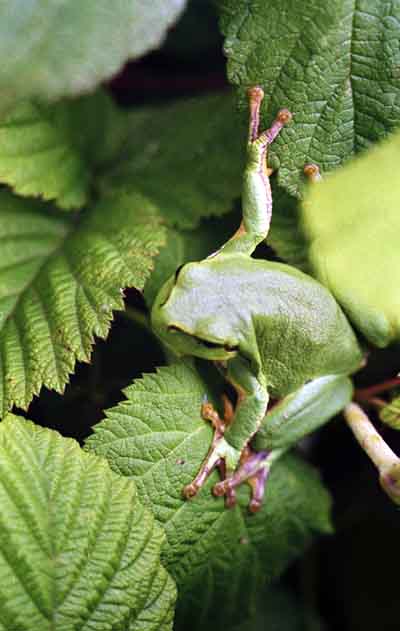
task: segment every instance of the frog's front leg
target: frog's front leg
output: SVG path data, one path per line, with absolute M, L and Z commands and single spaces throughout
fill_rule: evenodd
M 220 455 L 218 447 L 227 427 L 232 421 L 234 413 L 232 405 L 227 397 L 223 396 L 224 408 L 224 417 L 221 419 L 218 412 L 210 402 L 206 401 L 202 404 L 201 414 L 203 419 L 211 422 L 214 429 L 214 436 L 207 456 L 194 480 L 189 484 L 185 486 L 183 492 L 186 498 L 189 499 L 195 496 L 215 467 L 218 468 L 222 479 L 226 479 L 227 471 L 225 460 Z M 234 506 L 236 502 L 235 491 L 234 490 L 226 492 L 226 506 L 230 507 Z
M 226 495 L 228 507 L 235 503 L 234 487 L 238 484 L 231 486 L 226 482 L 231 479 L 238 466 L 242 471 L 249 452 L 247 446 L 249 441 L 257 431 L 266 413 L 269 398 L 266 387 L 250 372 L 248 362 L 240 357 L 236 357 L 228 362 L 228 366 L 226 378 L 233 386 L 237 393 L 237 401 L 233 417 L 228 423 L 220 420 L 217 414 L 212 408 L 208 411 L 203 409 L 203 415 L 214 424 L 214 435 L 211 447 L 206 458 L 194 480 L 184 488 L 184 495 L 188 499 L 196 495 L 210 474 L 216 466 L 224 466 L 226 479 L 214 486 L 214 494 L 219 496 Z M 257 496 L 256 501 L 249 506 L 255 510 L 259 507 L 261 494 L 259 489 L 260 485 L 255 484 L 253 491 L 253 499 Z M 256 455 L 258 459 L 265 459 L 264 452 Z M 253 476 L 253 470 L 246 475 L 246 479 Z M 261 480 L 264 474 L 255 472 Z M 262 468 L 260 460 L 257 467 L 257 471 Z

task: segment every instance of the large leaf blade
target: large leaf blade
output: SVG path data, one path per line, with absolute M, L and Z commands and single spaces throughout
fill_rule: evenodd
M 242 487 L 239 494 L 240 504 L 233 510 L 225 509 L 223 501 L 212 496 L 211 487 L 216 479 L 216 473 L 197 497 L 191 502 L 183 500 L 182 489 L 194 476 L 210 445 L 212 434 L 211 428 L 201 419 L 200 410 L 204 394 L 210 391 L 190 365 L 175 364 L 137 381 L 126 390 L 127 400 L 107 413 L 107 419 L 95 427 L 95 434 L 88 439 L 87 447 L 108 458 L 113 469 L 136 480 L 143 502 L 149 506 L 166 533 L 167 541 L 163 551 L 164 562 L 181 587 L 181 595 L 198 592 L 206 608 L 212 593 L 216 600 L 224 598 L 224 615 L 227 620 L 251 606 L 258 587 L 277 575 L 308 544 L 313 531 L 329 531 L 329 498 L 315 473 L 309 466 L 290 455 L 273 466 L 264 505 L 259 514 L 251 517 L 247 511 L 248 491 Z M 228 583 L 232 568 L 248 579 L 242 581 L 246 588 L 239 594 L 235 592 L 236 582 Z M 207 595 L 200 590 L 200 586 L 206 587 L 212 585 Z
M 104 171 L 100 186 L 101 190 L 137 190 L 155 203 L 170 225 L 190 230 L 198 225 L 200 218 L 219 215 L 230 211 L 234 200 L 240 195 L 245 151 L 244 128 L 238 125 L 232 94 L 219 94 L 181 101 L 157 107 L 148 107 L 132 112 L 125 120 L 125 141 L 120 152 Z
M 134 483 L 113 474 L 105 461 L 83 452 L 75 441 L 63 438 L 55 432 L 34 425 L 20 418 L 8 415 L 0 425 L 0 494 L 2 503 L 0 549 L 1 596 L 0 601 L 0 629 L 16 628 L 28 631 L 40 628 L 44 630 L 99 629 L 135 628 L 136 622 L 154 599 L 154 592 L 163 593 L 157 615 L 160 629 L 171 629 L 171 611 L 175 595 L 173 583 L 160 564 L 159 557 L 163 536 L 149 512 L 140 504 Z M 161 575 L 165 583 L 160 584 Z
M 50 101 L 63 96 L 85 93 L 116 72 L 128 58 L 136 57 L 159 45 L 165 35 L 167 29 L 179 15 L 185 4 L 185 0 L 160 0 L 150 3 L 144 1 L 118 0 L 110 4 L 107 0 L 84 4 L 66 0 L 61 4 L 38 0 L 28 4 L 23 0 L 18 0 L 12 4 L 3 2 L 0 6 L 0 57 L 8 62 L 0 65 L 0 108 L 32 96 Z
M 163 242 L 163 230 L 153 206 L 141 196 L 129 195 L 107 198 L 82 216 L 78 222 L 53 216 L 39 203 L 23 200 L 3 191 L 0 195 L 0 238 L 3 256 L 0 268 L 0 304 L 2 308 L 0 322 L 0 405 L 3 412 L 15 404 L 25 409 L 42 385 L 62 391 L 77 360 L 88 361 L 95 335 L 105 337 L 109 329 L 113 309 L 123 309 L 123 288 L 127 286 L 142 288 L 152 266 L 152 259 Z
M 94 95 L 71 101 L 64 101 L 50 106 L 28 101 L 19 104 L 0 121 L 0 181 L 13 187 L 16 193 L 26 196 L 39 196 L 46 200 L 55 200 L 59 206 L 66 209 L 82 207 L 88 200 L 94 170 L 104 157 L 104 152 L 112 154 L 112 148 L 107 146 L 109 131 L 112 127 L 113 136 L 117 137 L 122 115 L 105 93 L 100 91 Z
M 228 75 L 232 83 L 240 88 L 241 101 L 244 106 L 244 88 L 256 84 L 263 85 L 267 96 L 263 112 L 264 124 L 270 121 L 280 107 L 287 107 L 294 113 L 294 122 L 284 130 L 273 146 L 271 153 L 279 156 L 281 165 L 278 175 L 280 184 L 297 195 L 302 182 L 303 165 L 308 162 L 317 162 L 325 172 L 335 168 L 351 155 L 381 138 L 400 121 L 400 77 L 398 70 L 400 51 L 398 32 L 400 17 L 400 4 L 396 2 L 377 2 L 373 0 L 338 0 L 328 3 L 321 0 L 295 4 L 289 0 L 277 4 L 272 0 L 260 3 L 255 0 L 219 0 L 222 30 L 225 36 L 225 51 L 228 57 Z
M 400 280 L 400 259 L 398 241 L 400 226 L 399 204 L 400 194 L 398 161 L 400 153 L 400 135 L 398 132 L 389 139 L 351 162 L 319 185 L 310 187 L 302 208 L 303 227 L 308 240 L 308 258 L 313 274 L 327 286 L 355 325 L 372 344 L 382 347 L 400 338 L 399 292 Z

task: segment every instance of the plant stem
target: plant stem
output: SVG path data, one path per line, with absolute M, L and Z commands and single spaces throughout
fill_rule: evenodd
M 369 401 L 377 394 L 379 394 L 395 387 L 400 386 L 400 376 L 396 377 L 366 388 L 357 389 L 355 395 L 356 400 L 361 401 Z
M 344 416 L 347 423 L 360 445 L 378 469 L 380 482 L 382 487 L 389 496 L 395 503 L 400 504 L 400 459 L 391 449 L 379 434 L 366 414 L 357 403 L 354 402 L 347 405 L 344 410 Z
M 123 317 L 125 317 L 135 323 L 140 325 L 149 330 L 150 330 L 149 318 L 146 314 L 139 310 L 133 307 L 127 306 L 125 310 L 120 312 Z

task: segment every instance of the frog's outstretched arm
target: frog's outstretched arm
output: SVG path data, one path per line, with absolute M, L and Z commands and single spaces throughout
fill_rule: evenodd
M 242 198 L 242 205 L 243 219 L 238 230 L 217 253 L 219 255 L 229 253 L 240 253 L 251 255 L 257 245 L 265 239 L 269 230 L 272 212 L 272 198 L 269 177 L 271 170 L 267 166 L 267 149 L 277 136 L 285 124 L 291 120 L 292 114 L 286 109 L 281 109 L 278 113 L 270 128 L 258 135 L 260 108 L 264 93 L 261 87 L 257 86 L 248 90 L 250 114 L 249 135 L 247 149 L 247 164 L 244 175 Z

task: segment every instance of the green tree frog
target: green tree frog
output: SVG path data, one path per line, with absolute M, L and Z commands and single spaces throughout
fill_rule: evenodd
M 268 423 L 267 407 L 270 397 L 278 399 L 301 392 L 308 382 L 329 375 L 347 375 L 357 370 L 362 362 L 362 354 L 352 328 L 330 292 L 311 277 L 285 264 L 252 258 L 255 247 L 267 237 L 271 220 L 272 200 L 269 178 L 271 171 L 267 166 L 267 150 L 285 124 L 291 122 L 292 114 L 286 109 L 280 110 L 269 129 L 259 134 L 260 107 L 264 94 L 260 87 L 253 87 L 248 92 L 250 111 L 249 133 L 242 196 L 242 221 L 236 233 L 217 251 L 204 260 L 183 265 L 162 287 L 152 309 L 152 326 L 162 342 L 179 356 L 193 356 L 213 361 L 236 391 L 235 409 L 227 405 L 222 419 L 210 404 L 203 404 L 203 417 L 213 423 L 214 435 L 209 452 L 196 477 L 182 490 L 187 499 L 195 496 L 213 469 L 218 465 L 224 478 L 212 488 L 215 496 L 225 496 L 227 506 L 235 504 L 235 488 L 245 480 L 251 485 L 252 493 L 249 509 L 254 512 L 260 508 L 269 467 L 271 454 L 265 451 L 254 452 L 249 443 L 262 424 Z M 311 178 L 317 179 L 317 170 L 311 165 L 306 169 Z

